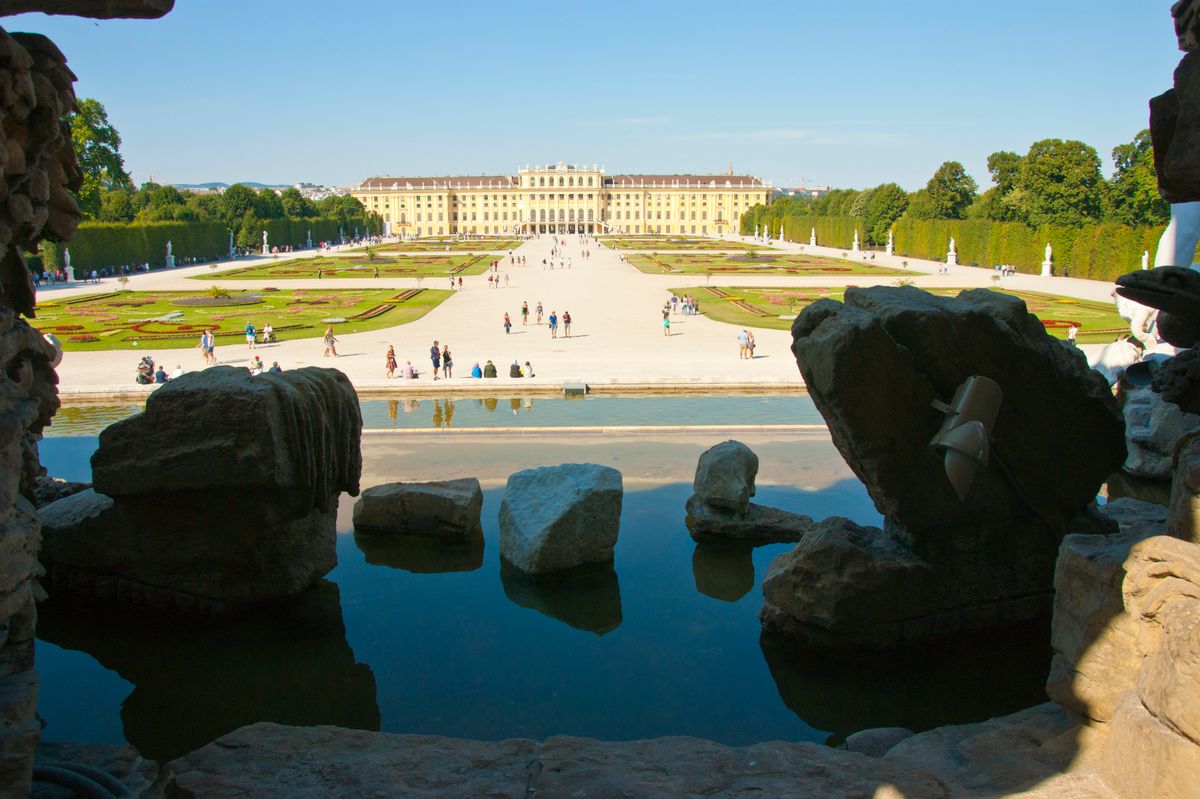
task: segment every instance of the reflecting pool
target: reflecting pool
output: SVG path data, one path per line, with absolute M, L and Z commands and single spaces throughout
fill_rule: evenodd
M 685 531 L 683 509 L 698 454 L 725 437 L 716 432 L 613 435 L 521 434 L 491 436 L 364 437 L 364 485 L 476 475 L 485 485 L 482 532 L 462 546 L 444 547 L 422 539 L 355 536 L 350 523 L 353 498 L 344 497 L 338 514 L 338 565 L 321 585 L 284 607 L 194 627 L 56 598 L 41 606 L 38 657 L 45 738 L 131 742 L 150 758 L 169 760 L 241 725 L 260 720 L 490 739 L 568 734 L 616 740 L 688 734 L 736 745 L 772 739 L 835 741 L 860 728 L 895 724 L 917 728 L 979 720 L 1039 703 L 1050 656 L 1045 630 L 1017 630 L 954 648 L 934 646 L 851 665 L 760 636 L 761 583 L 769 562 L 789 546 L 712 548 L 696 546 Z M 586 460 L 622 469 L 626 490 L 614 563 L 549 580 L 533 580 L 500 564 L 498 512 L 506 476 L 517 468 Z M 860 523 L 879 524 L 879 515 L 824 433 L 738 434 L 761 458 L 757 501 L 818 518 L 840 514 Z M 43 441 L 48 464 L 85 463 L 94 436 Z M 87 479 L 55 465 L 52 472 Z

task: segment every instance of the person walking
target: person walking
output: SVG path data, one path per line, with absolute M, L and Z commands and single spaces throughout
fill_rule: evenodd
M 548 320 L 550 333 L 552 338 L 557 338 L 557 332 L 558 318 L 555 310 L 551 310 Z
M 452 377 L 452 357 L 448 345 L 443 345 L 442 356 L 442 361 L 443 379 L 449 379 Z
M 737 338 L 739 343 L 739 359 L 746 359 L 748 347 L 748 332 L 744 329 L 737 334 Z
M 509 314 L 505 311 L 503 324 L 506 334 L 510 333 L 511 326 L 512 326 Z
M 386 372 L 386 377 L 390 379 L 394 378 L 396 370 L 398 366 L 393 346 L 389 345 L 386 354 L 385 362 Z
M 323 338 L 325 351 L 324 352 L 324 357 L 338 357 L 336 350 L 336 346 L 337 340 L 334 335 L 332 324 L 327 327 Z
M 440 366 L 441 356 L 441 352 L 439 348 L 439 342 L 434 340 L 430 350 L 430 357 L 432 365 L 433 378 L 435 381 L 439 379 L 438 374 Z
M 570 333 L 572 320 L 569 311 L 564 311 L 562 319 L 565 337 L 570 337 Z
M 244 329 L 246 342 L 249 349 L 254 350 L 257 336 L 257 332 L 252 322 L 248 321 Z
M 541 301 L 539 300 L 536 306 L 536 324 L 538 325 L 542 324 L 543 312 L 543 306 Z
M 754 358 L 755 341 L 753 333 L 747 331 L 747 356 L 749 360 Z
M 664 317 L 663 324 L 664 336 L 670 336 L 670 321 L 669 317 Z

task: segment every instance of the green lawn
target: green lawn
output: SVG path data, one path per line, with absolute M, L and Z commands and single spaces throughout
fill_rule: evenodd
M 229 291 L 226 299 L 213 298 L 209 292 L 141 292 L 125 291 L 72 298 L 37 305 L 38 328 L 59 337 L 66 351 L 104 350 L 152 347 L 178 348 L 195 344 L 204 328 L 214 328 L 218 345 L 244 342 L 244 329 L 248 320 L 259 330 L 270 321 L 279 340 L 320 337 L 328 324 L 334 324 L 336 332 L 351 333 L 397 326 L 419 319 L 452 294 L 444 290 L 285 290 L 265 289 L 253 291 Z
M 738 326 L 777 329 L 790 329 L 793 318 L 812 302 L 825 298 L 842 301 L 845 288 L 804 288 L 680 287 L 669 290 L 676 295 L 688 294 L 696 298 L 703 314 L 714 320 Z M 1076 339 L 1081 343 L 1109 343 L 1121 332 L 1128 332 L 1129 326 L 1117 313 L 1114 304 L 1089 301 L 1047 294 L 997 289 L 1001 292 L 1024 299 L 1029 310 L 1041 320 L 1050 334 L 1065 339 L 1072 321 L 1082 326 Z M 955 296 L 965 288 L 930 289 L 933 294 Z
M 627 262 L 642 272 L 648 274 L 676 273 L 694 275 L 710 274 L 715 278 L 733 275 L 795 275 L 799 276 L 860 275 L 905 275 L 910 273 L 902 270 L 873 266 L 868 262 L 841 260 L 817 256 L 785 254 L 759 250 L 753 259 L 748 255 L 643 253 L 634 253 L 627 256 Z
M 365 254 L 340 254 L 269 263 L 262 263 L 231 270 L 217 271 L 193 277 L 200 280 L 253 279 L 257 280 L 335 278 L 443 277 L 450 274 L 467 276 L 483 274 L 494 257 L 480 254 L 438 255 L 392 255 L 376 253 L 373 261 Z
M 772 249 L 765 245 L 698 237 L 654 235 L 644 236 L 602 236 L 597 239 L 606 246 L 631 251 L 672 250 L 706 250 L 723 251 L 768 250 Z
M 498 252 L 505 252 L 510 249 L 514 249 L 521 244 L 520 240 L 512 238 L 487 238 L 469 240 L 447 239 L 420 239 L 387 244 L 371 248 L 381 253 L 428 252 L 446 252 L 448 247 L 451 252 L 491 253 Z

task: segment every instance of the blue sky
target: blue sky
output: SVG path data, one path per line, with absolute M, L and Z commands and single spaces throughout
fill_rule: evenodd
M 786 186 L 802 180 L 859 188 L 891 180 L 918 189 L 944 160 L 959 160 L 985 186 L 987 154 L 1003 148 L 1023 153 L 1035 139 L 1078 138 L 1097 148 L 1110 171 L 1109 152 L 1147 126 L 1147 99 L 1169 88 L 1178 53 L 1166 0 L 890 0 L 758 2 L 607 2 L 579 3 L 370 0 L 181 0 L 164 20 L 101 22 L 27 14 L 7 19 L 6 29 L 44 32 L 58 43 L 78 76 L 77 93 L 100 99 L 123 138 L 123 153 L 135 180 L 353 183 L 370 175 L 511 173 L 523 164 L 559 161 L 602 164 L 609 172 L 721 172 L 728 164 Z

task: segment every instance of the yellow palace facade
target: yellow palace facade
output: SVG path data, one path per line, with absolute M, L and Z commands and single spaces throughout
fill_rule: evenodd
M 386 233 L 406 236 L 509 235 L 540 232 L 715 235 L 737 232 L 741 215 L 756 204 L 766 203 L 772 187 L 759 178 L 746 175 L 606 175 L 602 168 L 559 164 L 522 168 L 516 176 L 378 177 L 367 179 L 351 190 L 351 194 L 383 219 Z

